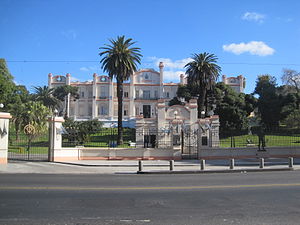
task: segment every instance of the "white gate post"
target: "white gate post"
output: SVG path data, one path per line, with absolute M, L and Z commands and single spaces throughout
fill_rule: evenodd
M 0 164 L 7 164 L 8 147 L 8 143 L 9 125 L 9 119 L 11 119 L 12 118 L 10 114 L 8 113 L 0 112 Z
M 48 161 L 53 162 L 55 158 L 55 150 L 60 150 L 62 147 L 62 124 L 64 121 L 65 120 L 61 117 L 50 117 L 49 120 L 49 146 L 48 157 Z

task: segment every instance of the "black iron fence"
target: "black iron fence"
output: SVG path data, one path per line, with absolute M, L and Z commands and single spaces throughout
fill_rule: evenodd
M 220 131 L 219 146 L 225 148 L 238 148 L 251 147 L 255 147 L 262 150 L 267 147 L 295 147 L 300 146 L 300 132 L 296 130 L 280 129 L 274 130 L 266 130 L 262 131 L 254 132 L 250 130 L 238 131 Z
M 90 135 L 85 138 L 80 140 L 77 138 L 77 134 L 63 134 L 62 137 L 62 147 L 73 147 L 77 146 L 92 147 L 102 147 L 113 148 L 118 147 L 122 148 L 129 147 L 135 147 L 135 145 L 134 144 L 136 140 L 135 129 L 128 128 L 124 128 L 123 131 L 123 144 L 121 145 L 117 145 L 117 141 L 118 133 L 117 128 L 103 128 L 94 134 Z
M 8 155 L 8 160 L 18 160 L 39 161 L 47 161 L 48 159 L 49 141 L 49 137 L 48 133 L 37 135 L 34 137 L 30 137 L 22 132 L 16 136 L 15 132 L 10 132 L 9 136 Z

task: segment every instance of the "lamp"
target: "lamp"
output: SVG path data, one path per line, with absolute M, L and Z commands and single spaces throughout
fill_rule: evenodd
M 204 118 L 205 116 L 205 111 L 203 111 L 205 110 L 201 111 L 201 118 Z
M 56 109 L 54 109 L 53 114 L 55 118 L 58 114 L 58 110 Z

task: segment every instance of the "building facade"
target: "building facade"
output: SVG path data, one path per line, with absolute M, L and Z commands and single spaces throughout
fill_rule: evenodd
M 63 85 L 69 85 L 79 87 L 79 99 L 72 99 L 68 95 L 63 109 L 66 109 L 67 116 L 76 120 L 82 120 L 97 119 L 106 125 L 116 123 L 118 114 L 117 99 L 117 84 L 107 76 L 94 74 L 92 81 L 82 82 L 71 82 L 71 75 L 61 76 L 62 75 L 53 76 L 49 73 L 48 80 L 48 87 L 53 88 Z M 124 126 L 133 127 L 135 126 L 135 120 L 137 116 L 142 116 L 145 118 L 155 118 L 157 114 L 156 105 L 159 98 L 168 101 L 175 97 L 179 83 L 163 83 L 163 74 L 164 66 L 162 62 L 159 65 L 159 72 L 152 69 L 142 69 L 131 75 L 129 82 L 123 83 L 123 112 Z
M 60 113 L 76 120 L 84 120 L 97 119 L 103 122 L 105 127 L 112 126 L 116 126 L 118 113 L 117 90 L 117 84 L 106 75 L 101 75 L 93 74 L 93 80 L 84 82 L 72 82 L 69 72 L 66 76 L 58 75 L 53 76 L 50 72 L 48 76 L 48 87 L 53 88 L 64 85 L 69 85 L 78 87 L 79 91 L 79 99 L 72 99 L 69 95 L 61 108 Z M 123 127 L 135 127 L 136 118 L 157 118 L 157 106 L 158 100 L 163 99 L 166 103 L 176 96 L 177 89 L 180 84 L 186 84 L 187 80 L 183 74 L 180 75 L 180 83 L 163 83 L 164 75 L 164 65 L 160 61 L 158 72 L 153 69 L 142 69 L 131 75 L 129 81 L 123 84 Z M 244 91 L 245 78 L 241 75 L 236 78 L 223 76 L 223 82 L 231 87 L 239 93 Z
M 238 93 L 244 93 L 244 92 L 246 81 L 245 77 L 242 75 L 240 75 L 236 77 L 226 77 L 226 75 L 223 75 L 222 78 L 222 82 L 229 86 Z

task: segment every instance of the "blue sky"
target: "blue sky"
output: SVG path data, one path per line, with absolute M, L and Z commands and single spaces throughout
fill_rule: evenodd
M 296 0 L 248 0 L 239 1 L 233 0 L 217 0 L 213 1 L 191 0 L 180 1 L 172 0 L 116 0 L 112 1 L 90 0 L 79 1 L 71 0 L 0 0 L 0 58 L 5 58 L 8 62 L 8 66 L 15 79 L 16 83 L 26 85 L 29 89 L 33 86 L 47 85 L 47 73 L 64 75 L 71 72 L 72 77 L 82 81 L 91 80 L 93 73 L 103 74 L 100 64 L 99 48 L 108 43 L 108 39 L 123 35 L 132 38 L 137 42 L 136 46 L 140 47 L 143 56 L 142 63 L 138 68 L 153 68 L 158 70 L 157 64 L 160 60 L 165 62 L 165 82 L 178 81 L 178 75 L 184 71 L 183 67 L 193 53 L 209 52 L 215 54 L 219 58 L 218 62 L 222 69 L 222 74 L 229 76 L 243 75 L 247 78 L 246 92 L 250 94 L 254 90 L 256 77 L 261 74 L 270 74 L 276 77 L 279 85 L 283 67 L 300 71 L 300 1 Z

